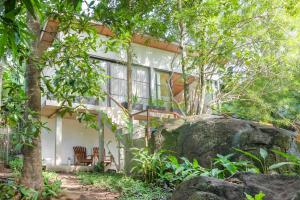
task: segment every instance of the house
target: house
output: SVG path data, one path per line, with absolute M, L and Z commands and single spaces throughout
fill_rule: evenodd
M 136 97 L 140 105 L 139 108 L 134 107 L 134 120 L 136 128 L 136 132 L 133 138 L 143 138 L 145 135 L 145 122 L 151 117 L 179 117 L 178 112 L 171 108 L 171 92 L 174 99 L 181 100 L 183 95 L 183 81 L 181 75 L 179 61 L 179 46 L 174 43 L 168 43 L 164 41 L 155 39 L 148 36 L 135 35 L 133 39 L 133 52 L 134 56 L 133 63 L 133 93 Z M 43 163 L 47 166 L 62 166 L 73 165 L 75 161 L 73 147 L 78 146 L 86 147 L 87 155 L 91 155 L 93 147 L 97 147 L 99 143 L 99 135 L 96 130 L 88 128 L 83 124 L 79 123 L 74 117 L 70 116 L 61 117 L 57 111 L 59 107 L 59 102 L 43 97 L 42 102 L 42 121 L 48 124 L 49 130 L 42 130 L 42 153 Z M 127 83 L 126 55 L 126 51 L 122 49 L 119 53 L 113 52 L 105 52 L 105 48 L 99 48 L 97 51 L 89 53 L 92 59 L 97 59 L 106 72 L 111 77 L 105 87 L 112 98 L 107 98 L 99 104 L 91 99 L 85 99 L 86 108 L 97 115 L 97 110 L 102 110 L 106 112 L 119 127 L 118 131 L 122 133 L 123 121 L 123 112 L 116 102 L 126 102 L 127 87 Z M 111 155 L 114 161 L 107 167 L 113 169 L 122 169 L 124 165 L 124 151 L 121 143 L 108 125 L 104 126 L 104 145 L 106 154 Z M 50 45 L 53 40 L 53 35 L 49 34 L 58 28 L 57 22 L 53 21 L 48 21 L 44 28 L 46 30 L 41 39 Z M 148 105 L 149 99 L 159 99 L 167 109 L 163 111 L 152 112 L 146 111 Z M 97 24 L 96 27 L 99 34 L 99 38 L 106 39 L 112 34 L 110 30 L 101 24 Z M 191 87 L 196 77 L 189 77 Z M 170 87 L 168 82 L 172 83 Z M 139 111 L 144 109 L 144 112 Z

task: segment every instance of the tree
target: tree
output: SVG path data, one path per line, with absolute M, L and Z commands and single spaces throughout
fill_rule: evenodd
M 5 12 L 1 19 L 5 19 L 3 27 L 7 25 L 7 20 L 16 30 L 16 35 L 21 38 L 9 38 L 4 35 L 7 33 L 1 35 L 5 45 L 7 48 L 1 56 L 5 55 L 12 56 L 4 75 L 4 81 L 3 104 L 1 112 L 1 118 L 4 124 L 14 130 L 16 142 L 15 148 L 21 149 L 24 156 L 24 161 L 22 173 L 21 184 L 27 187 L 41 192 L 43 186 L 41 158 L 40 132 L 42 128 L 47 128 L 40 119 L 41 99 L 41 92 L 48 97 L 55 98 L 62 103 L 61 108 L 57 111 L 63 114 L 69 112 L 76 113 L 79 121 L 89 121 L 91 126 L 96 128 L 96 117 L 87 112 L 81 113 L 78 108 L 84 109 L 84 105 L 74 108 L 72 103 L 77 96 L 94 96 L 98 98 L 102 98 L 104 94 L 99 87 L 106 77 L 102 74 L 103 70 L 99 69 L 96 62 L 90 59 L 88 52 L 92 49 L 95 50 L 97 45 L 96 38 L 97 35 L 96 30 L 89 25 L 91 19 L 85 12 L 81 11 L 81 1 L 65 1 L 67 2 L 55 1 L 48 2 L 30 1 L 6 1 L 5 8 L 10 12 Z M 59 31 L 64 34 L 63 38 L 54 37 L 53 49 L 45 51 L 48 46 L 40 42 L 41 26 L 41 18 L 51 19 L 54 19 L 60 22 Z M 52 77 L 46 76 L 42 72 L 45 67 L 55 68 L 55 73 Z M 19 27 L 23 31 L 31 31 L 32 37 L 26 37 L 20 34 Z M 19 81 L 15 82 L 12 77 L 16 75 L 25 78 L 25 82 Z M 26 4 L 27 13 L 21 12 Z M 18 13 L 13 9 L 17 7 Z M 84 33 L 88 36 L 82 37 Z M 72 35 L 75 31 L 78 34 Z M 40 15 L 36 15 L 37 10 Z M 18 44 L 17 48 L 14 44 Z M 24 43 L 17 43 L 21 41 Z
M 269 72 L 269 76 L 276 69 L 272 67 L 279 61 L 279 57 L 274 55 L 279 52 L 281 48 L 286 48 L 283 41 L 287 41 L 284 33 L 293 27 L 282 24 L 292 24 L 289 22 L 284 22 L 287 16 L 286 9 L 282 9 L 279 1 L 260 1 L 260 0 L 248 2 L 232 1 L 220 1 L 210 0 L 208 1 L 176 1 L 182 5 L 174 10 L 174 5 L 170 4 L 165 6 L 175 11 L 170 13 L 173 20 L 173 29 L 172 33 L 176 36 L 178 41 L 182 42 L 182 26 L 186 29 L 186 51 L 184 71 L 183 76 L 194 76 L 196 84 L 192 91 L 189 102 L 188 114 L 202 114 L 207 112 L 206 107 L 212 108 L 215 113 L 220 112 L 219 107 L 220 103 L 225 102 L 233 101 L 240 98 L 243 91 L 250 86 L 261 73 Z M 221 87 L 219 91 L 211 101 L 207 102 L 207 96 L 212 93 L 212 85 L 210 81 L 213 77 L 217 77 Z M 294 13 L 294 6 L 288 3 L 284 4 Z M 174 25 L 174 23 L 181 24 L 178 29 Z M 184 98 L 185 105 L 188 99 Z M 269 58 L 267 63 L 265 58 Z M 270 66 L 268 70 L 266 65 Z
M 160 26 L 156 24 L 157 20 L 156 16 L 152 13 L 161 5 L 159 1 L 155 0 L 151 1 L 133 0 L 122 0 L 116 1 L 106 0 L 101 2 L 96 6 L 95 13 L 96 19 L 101 22 L 108 27 L 113 31 L 113 35 L 110 39 L 107 44 L 116 43 L 126 50 L 127 56 L 126 64 L 127 68 L 127 109 L 129 114 L 128 125 L 128 138 L 125 146 L 126 148 L 126 161 L 125 167 L 128 174 L 130 170 L 130 163 L 131 157 L 130 149 L 132 145 L 132 140 L 133 128 L 133 120 L 130 114 L 132 114 L 132 95 L 133 97 L 132 86 L 133 83 L 132 78 L 132 67 L 134 54 L 133 52 L 132 41 L 135 34 L 139 34 L 150 33 L 151 35 L 155 35 L 159 34 L 161 30 L 165 28 L 164 26 Z

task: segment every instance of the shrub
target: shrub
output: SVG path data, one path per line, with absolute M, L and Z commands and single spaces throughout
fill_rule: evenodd
M 20 177 L 23 166 L 23 159 L 21 158 L 16 157 L 16 158 L 10 161 L 9 162 L 9 166 L 13 173 L 15 177 Z
M 262 192 L 259 192 L 259 193 L 254 196 L 254 197 L 246 193 L 245 193 L 247 200 L 263 200 L 265 196 L 266 195 Z
M 235 162 L 229 160 L 234 154 L 230 154 L 226 156 L 218 155 L 214 163 L 214 168 L 208 169 L 201 167 L 197 160 L 195 159 L 191 163 L 187 158 L 183 157 L 179 159 L 172 155 L 170 155 L 165 151 L 159 151 L 152 154 L 146 149 L 134 149 L 134 159 L 133 157 L 134 165 L 132 171 L 135 175 L 148 183 L 153 183 L 162 186 L 167 186 L 173 188 L 178 184 L 193 177 L 201 175 L 213 177 L 222 179 L 232 175 L 237 172 L 248 171 L 258 171 L 253 164 L 248 161 L 241 161 Z
M 57 180 L 51 181 L 49 177 L 44 177 L 44 188 L 42 193 L 42 197 L 45 199 L 50 199 L 52 197 L 56 197 L 60 194 L 62 190 L 61 191 L 61 186 L 62 182 L 61 181 L 56 179 Z
M 260 171 L 250 162 L 246 160 L 244 162 L 243 160 L 239 161 L 233 161 L 229 160 L 235 155 L 233 154 L 229 154 L 224 156 L 219 154 L 217 154 L 217 157 L 213 160 L 215 160 L 214 164 L 214 173 L 212 174 L 210 174 L 210 176 L 223 179 L 234 174 L 238 172 L 245 172 L 245 171 L 249 172 L 250 171 L 256 173 Z M 213 172 L 213 169 L 209 171 Z
M 120 192 L 121 196 L 120 197 L 121 200 L 141 200 L 139 199 L 148 200 L 161 200 L 166 199 L 169 195 L 168 191 L 162 188 L 143 182 L 139 180 L 136 180 L 130 177 L 127 177 L 122 174 L 116 173 L 112 174 L 106 173 L 84 173 L 82 172 L 78 174 L 79 178 L 83 184 L 89 184 L 94 185 L 98 187 L 105 188 L 110 191 L 115 192 Z
M 165 157 L 162 155 L 167 152 L 165 151 L 159 151 L 152 154 L 146 149 L 140 148 L 142 149 L 132 148 L 132 151 L 134 156 L 132 160 L 134 165 L 131 171 L 133 173 L 144 181 L 148 183 L 152 183 L 156 181 L 156 180 L 165 169 L 165 163 L 166 165 Z
M 261 173 L 268 174 L 270 171 L 278 169 L 286 165 L 297 165 L 297 161 L 299 165 L 300 163 L 300 159 L 296 156 L 292 155 L 281 152 L 282 151 L 272 150 L 272 151 L 290 160 L 290 162 L 283 162 L 273 163 L 269 164 L 267 161 L 269 154 L 266 149 L 260 148 L 259 150 L 259 154 L 257 155 L 254 154 L 240 149 L 234 149 L 237 151 L 241 153 L 252 160 L 253 164 Z
M 7 181 L 7 182 L 0 184 L 0 191 L 1 191 L 0 195 L 0 199 L 7 200 L 15 199 L 30 200 L 38 200 L 38 192 L 32 189 L 27 188 L 22 185 L 17 184 L 15 181 Z M 54 173 L 43 172 L 44 182 L 44 188 L 41 195 L 42 195 L 42 199 L 51 199 L 51 197 L 56 197 L 61 191 L 61 181 L 56 179 L 54 180 L 50 180 L 57 177 L 58 176 Z
M 105 166 L 104 168 L 104 163 L 103 162 L 99 163 L 99 162 L 95 164 L 94 167 L 94 171 L 97 172 L 104 172 Z
M 19 199 L 26 200 L 38 200 L 38 192 L 34 191 L 36 190 L 29 189 L 21 185 L 17 185 L 14 181 L 8 181 L 10 182 L 0 184 L 0 191 L 1 191 L 0 195 L 0 199 L 3 200 Z

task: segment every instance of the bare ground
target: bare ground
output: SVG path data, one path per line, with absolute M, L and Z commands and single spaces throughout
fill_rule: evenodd
M 108 190 L 104 188 L 100 188 L 92 185 L 85 185 L 81 184 L 77 177 L 75 175 L 71 174 L 59 174 L 58 179 L 62 180 L 62 187 L 63 191 L 61 196 L 58 198 L 53 198 L 53 200 L 114 200 L 118 199 L 119 195 L 119 193 L 107 191 Z

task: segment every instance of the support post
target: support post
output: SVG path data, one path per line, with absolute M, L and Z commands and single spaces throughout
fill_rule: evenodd
M 59 114 L 56 115 L 55 132 L 55 154 L 54 165 L 60 165 L 62 161 L 61 159 L 62 147 L 62 116 Z

